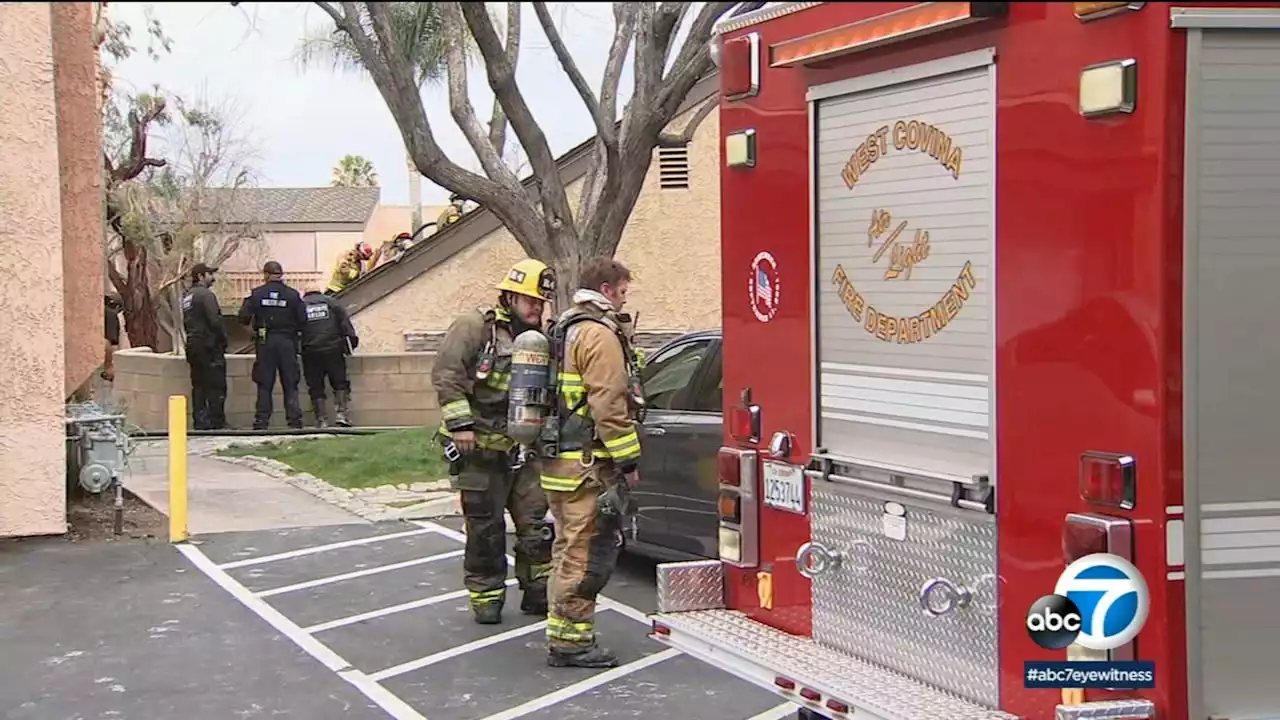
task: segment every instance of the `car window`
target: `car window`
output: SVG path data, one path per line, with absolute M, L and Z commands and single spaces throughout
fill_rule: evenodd
M 676 406 L 678 396 L 682 397 L 687 394 L 683 392 L 695 376 L 697 370 L 710 345 L 710 340 L 701 340 L 681 344 L 657 355 L 646 364 L 642 379 L 648 407 L 660 409 L 682 409 Z
M 722 393 L 723 389 L 722 363 L 718 352 L 708 365 L 704 378 L 699 384 L 696 395 L 691 398 L 689 410 L 703 412 L 714 412 L 718 413 L 723 411 Z

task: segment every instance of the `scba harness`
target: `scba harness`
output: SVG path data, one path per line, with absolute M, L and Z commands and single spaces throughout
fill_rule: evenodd
M 602 324 L 612 332 L 621 344 L 629 384 L 628 403 L 632 416 L 638 421 L 642 421 L 645 413 L 645 400 L 640 378 L 640 367 L 630 341 L 618 323 L 606 315 L 600 315 L 582 308 L 574 308 L 557 320 L 553 321 L 548 331 L 551 349 L 551 379 L 549 404 L 552 410 L 546 420 L 542 434 L 540 453 L 546 459 L 556 459 L 563 452 L 582 452 L 581 463 L 588 467 L 594 460 L 587 446 L 599 441 L 594 424 L 578 413 L 587 402 L 585 388 L 581 389 L 572 405 L 567 402 L 565 392 L 564 361 L 572 330 L 582 323 L 590 321 Z

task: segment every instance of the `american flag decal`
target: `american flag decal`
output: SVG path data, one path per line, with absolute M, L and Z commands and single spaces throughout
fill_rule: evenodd
M 767 274 L 763 267 L 758 267 L 756 273 L 756 297 L 767 306 L 772 303 L 772 287 Z

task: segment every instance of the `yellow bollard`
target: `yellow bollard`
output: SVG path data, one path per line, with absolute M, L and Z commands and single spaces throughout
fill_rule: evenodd
M 168 407 L 168 430 L 169 452 L 168 464 L 169 478 L 169 534 L 171 543 L 185 542 L 188 538 L 187 452 L 187 400 L 185 395 L 170 395 Z

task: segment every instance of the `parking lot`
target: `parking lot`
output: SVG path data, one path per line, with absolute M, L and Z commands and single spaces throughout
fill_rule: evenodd
M 634 718 L 663 716 L 763 720 L 794 716 L 777 697 L 646 638 L 645 613 L 653 604 L 652 562 L 626 561 L 607 589 L 596 620 L 602 643 L 618 652 L 621 666 L 607 670 L 551 668 L 545 664 L 544 620 L 519 614 L 517 589 L 510 595 L 502 626 L 480 626 L 472 622 L 461 574 L 463 538 L 455 522 L 425 522 L 366 524 L 214 535 L 178 548 L 203 573 L 268 625 L 362 693 L 371 706 L 398 720 L 509 720 L 515 718 Z

